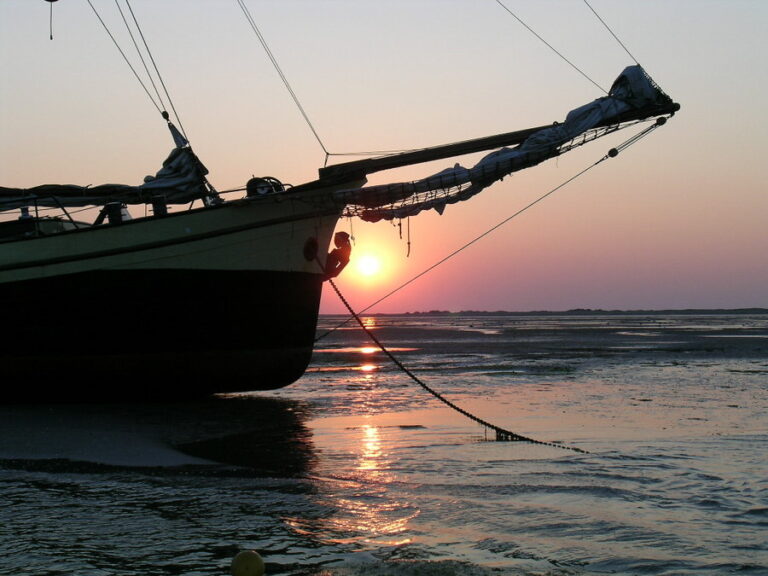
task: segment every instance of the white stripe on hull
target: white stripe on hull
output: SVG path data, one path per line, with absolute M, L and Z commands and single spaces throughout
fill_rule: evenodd
M 106 225 L 53 235 L 0 244 L 0 282 L 11 282 L 98 270 L 145 269 L 265 270 L 270 271 L 318 273 L 317 262 L 305 260 L 304 245 L 309 238 L 315 238 L 320 248 L 319 257 L 324 260 L 341 208 L 321 201 L 326 195 L 288 194 L 232 201 L 220 206 L 176 213 L 163 217 L 142 218 L 115 225 Z

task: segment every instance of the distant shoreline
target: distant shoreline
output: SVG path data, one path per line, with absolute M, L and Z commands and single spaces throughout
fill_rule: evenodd
M 757 315 L 768 314 L 768 308 L 737 308 L 735 309 L 693 309 L 623 310 L 585 309 L 573 309 L 565 311 L 479 311 L 469 310 L 454 312 L 443 310 L 439 310 L 393 313 L 366 313 L 365 316 L 492 316 L 587 316 L 598 315 L 602 316 L 611 315 L 615 316 L 626 315 L 692 315 Z M 320 314 L 320 316 L 342 316 L 345 314 Z

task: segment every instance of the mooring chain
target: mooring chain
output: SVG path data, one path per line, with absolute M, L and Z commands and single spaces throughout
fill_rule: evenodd
M 515 433 L 495 425 L 476 416 L 458 406 L 430 387 L 415 375 L 386 348 L 364 323 L 342 294 L 331 278 L 329 282 L 349 312 L 368 336 L 398 367 L 421 387 L 446 405 L 486 428 L 495 431 L 496 441 L 515 441 L 526 442 L 569 450 L 581 453 L 587 453 L 586 451 L 575 447 L 548 442 L 538 440 Z

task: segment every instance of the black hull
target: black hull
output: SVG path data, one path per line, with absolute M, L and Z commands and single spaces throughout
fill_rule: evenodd
M 0 285 L 0 302 L 6 327 L 13 327 L 12 333 L 6 332 L 0 356 L 3 400 L 90 400 L 148 398 L 186 398 L 225 392 L 277 389 L 292 383 L 302 376 L 312 355 L 323 277 L 305 272 L 172 270 L 103 270 Z

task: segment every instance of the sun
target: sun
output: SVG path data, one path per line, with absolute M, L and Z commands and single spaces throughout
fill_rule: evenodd
M 379 274 L 382 268 L 381 261 L 377 256 L 370 254 L 365 254 L 356 259 L 356 270 L 359 275 L 367 278 L 371 278 Z

